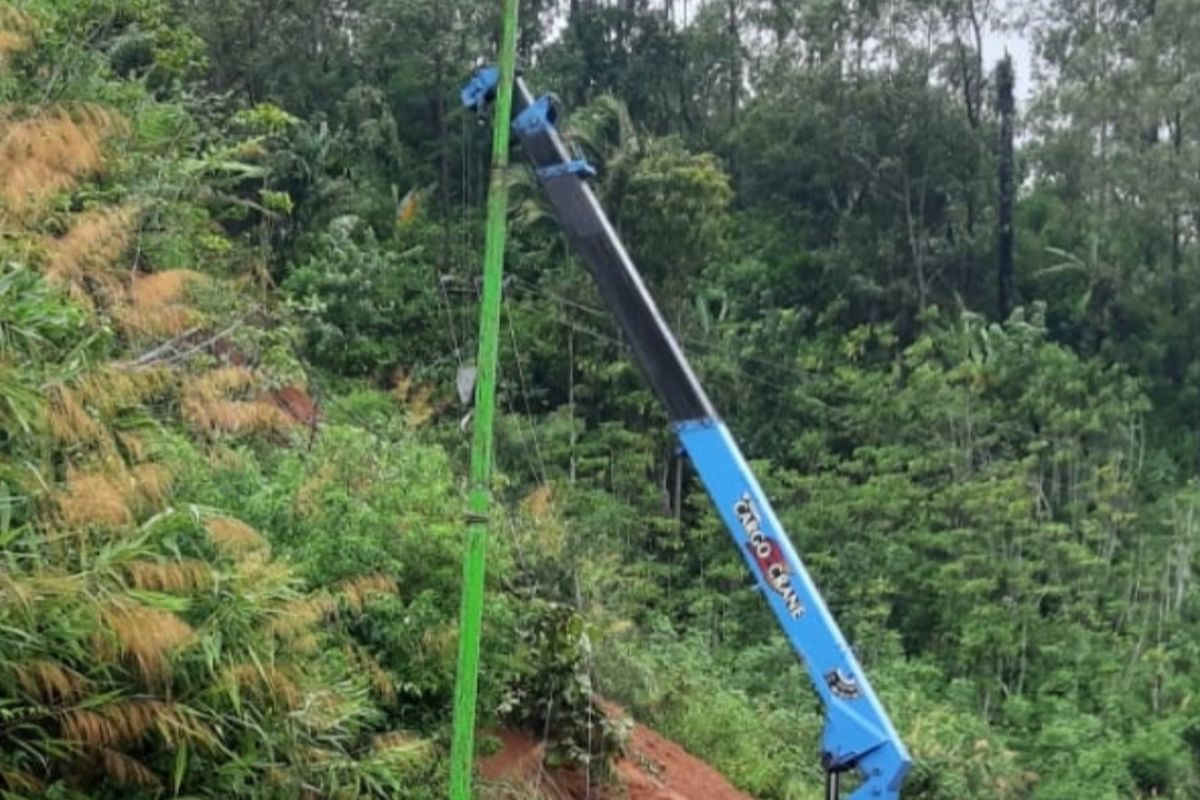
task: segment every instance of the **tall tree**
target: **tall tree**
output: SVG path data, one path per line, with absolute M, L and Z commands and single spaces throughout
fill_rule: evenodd
M 999 317 L 1004 320 L 1011 311 L 1013 296 L 1013 217 L 1015 186 L 1014 177 L 1014 125 L 1015 107 L 1014 88 L 1015 78 L 1011 56 L 1007 54 L 996 66 L 997 99 L 996 104 L 1000 122 L 999 131 L 998 175 L 998 227 L 997 298 Z

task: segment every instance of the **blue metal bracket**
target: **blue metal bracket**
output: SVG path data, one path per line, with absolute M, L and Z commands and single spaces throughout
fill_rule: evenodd
M 529 136 L 537 134 L 555 126 L 557 122 L 558 112 L 552 97 L 548 95 L 542 95 L 517 115 L 513 121 L 513 129 L 520 136 Z
M 543 95 L 518 114 L 513 122 L 514 133 L 522 137 L 536 136 L 555 128 L 558 118 L 558 111 L 555 99 L 549 95 Z M 594 177 L 598 173 L 580 153 L 576 152 L 571 159 L 565 162 L 542 167 L 537 170 L 539 177 L 545 179 L 551 179 L 569 175 L 573 175 L 585 180 Z
M 584 158 L 577 158 L 568 162 L 538 169 L 538 174 L 540 178 L 547 180 L 568 175 L 573 175 L 585 180 L 597 176 L 597 171 Z
M 500 70 L 494 66 L 485 66 L 477 70 L 468 83 L 461 91 L 461 98 L 464 106 L 478 112 L 483 110 L 493 98 L 500 81 Z

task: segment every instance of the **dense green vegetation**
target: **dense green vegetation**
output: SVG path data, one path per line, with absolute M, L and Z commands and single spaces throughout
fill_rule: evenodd
M 1038 0 L 1010 13 L 979 0 L 823 3 L 794 0 L 529 0 L 523 7 L 522 54 L 529 81 L 562 97 L 573 137 L 601 171 L 595 185 L 765 485 L 918 761 L 908 797 L 1058 800 L 1195 796 L 1200 789 L 1200 595 L 1192 579 L 1200 506 L 1200 17 L 1192 0 Z M 469 0 L 13 0 L 0 6 L 0 797 L 442 797 L 469 418 L 456 384 L 473 355 L 488 134 L 456 106 L 458 84 L 493 49 L 498 3 Z M 597 718 L 591 691 L 624 704 L 765 800 L 820 798 L 816 703 L 589 283 L 528 174 L 516 174 L 505 308 L 499 458 L 482 710 L 489 722 L 527 726 L 599 773 L 620 732 Z M 1013 104 L 1009 64 L 984 63 L 980 36 L 1028 11 L 1040 80 Z

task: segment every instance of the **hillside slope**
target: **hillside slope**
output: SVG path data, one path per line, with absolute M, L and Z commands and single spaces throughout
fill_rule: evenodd
M 480 771 L 487 784 L 483 793 L 485 797 L 501 800 L 508 797 L 536 797 L 545 800 L 753 800 L 749 796 L 735 789 L 725 777 L 680 746 L 642 725 L 636 723 L 630 732 L 626 754 L 617 761 L 612 778 L 590 781 L 577 768 L 548 766 L 544 746 L 531 734 L 511 730 L 500 733 L 501 748 L 498 752 L 481 760 Z

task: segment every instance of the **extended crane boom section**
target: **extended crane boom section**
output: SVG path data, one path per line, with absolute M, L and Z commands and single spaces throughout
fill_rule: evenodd
M 827 711 L 822 740 L 823 762 L 828 774 L 828 797 L 837 798 L 839 775 L 854 770 L 862 778 L 849 800 L 885 800 L 897 798 L 911 763 L 908 753 L 727 427 L 722 423 L 587 181 L 595 173 L 582 157 L 571 154 L 557 127 L 557 111 L 551 97 L 533 98 L 522 79 L 516 79 L 513 128 L 574 248 L 581 254 L 603 298 L 620 323 L 640 367 L 666 407 L 672 426 L 795 652 L 800 656 Z M 489 67 L 478 70 L 462 93 L 463 104 L 480 112 L 488 105 L 499 80 L 498 71 Z

